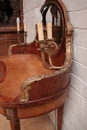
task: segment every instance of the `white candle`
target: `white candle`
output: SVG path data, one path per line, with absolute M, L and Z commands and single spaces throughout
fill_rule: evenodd
M 47 23 L 46 27 L 47 25 L 47 37 L 48 39 L 52 39 L 52 23 Z
M 46 25 L 47 33 L 47 37 L 48 39 L 52 39 L 52 16 L 50 10 L 51 7 L 50 7 L 47 12 L 46 16 L 46 20 L 47 24 Z
M 42 22 L 38 22 L 37 25 L 38 37 L 39 41 L 44 40 L 43 27 L 43 26 Z
M 38 38 L 39 41 L 44 40 L 43 27 L 42 19 L 42 15 L 39 9 L 40 8 L 36 8 L 36 13 L 35 17 L 36 15 L 35 19 L 36 17 L 37 26 Z
M 16 21 L 17 23 L 17 31 L 20 31 L 20 20 L 18 16 Z
M 24 31 L 27 32 L 26 24 L 24 22 Z

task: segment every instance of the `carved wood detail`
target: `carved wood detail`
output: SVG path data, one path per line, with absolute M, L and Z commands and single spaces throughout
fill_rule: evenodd
M 6 116 L 8 120 L 17 121 L 18 119 L 17 113 L 17 109 L 13 108 L 5 108 L 5 110 Z

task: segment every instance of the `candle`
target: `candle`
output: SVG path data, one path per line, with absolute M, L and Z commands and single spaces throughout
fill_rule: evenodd
M 27 32 L 26 25 L 24 22 L 24 31 Z
M 35 19 L 36 17 L 37 27 L 38 37 L 39 41 L 42 40 L 44 40 L 43 27 L 43 23 L 41 22 L 42 20 L 42 15 L 39 9 L 40 8 L 36 8 L 36 12 Z
M 48 39 L 52 39 L 52 23 L 47 23 L 46 27 L 47 29 L 47 37 Z
M 52 16 L 50 10 L 51 7 L 50 7 L 46 15 L 46 21 L 47 23 L 46 27 L 47 31 L 47 37 L 48 39 L 52 39 Z
M 20 31 L 20 20 L 18 16 L 16 21 L 17 23 L 17 31 Z
M 38 37 L 39 41 L 44 40 L 43 27 L 43 26 L 42 22 L 38 22 L 37 25 Z

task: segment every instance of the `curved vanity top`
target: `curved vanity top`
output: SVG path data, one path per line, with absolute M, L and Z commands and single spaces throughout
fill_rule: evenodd
M 19 54 L 21 55 L 16 55 L 4 56 L 0 57 L 0 61 L 3 61 L 5 64 L 7 68 L 7 73 L 6 77 L 3 82 L 0 83 L 0 96 L 7 97 L 13 99 L 18 95 L 20 94 L 21 88 L 22 83 L 29 78 L 32 77 L 36 76 L 49 74 L 54 72 L 54 70 L 49 70 L 44 67 L 41 61 L 38 56 L 31 54 Z

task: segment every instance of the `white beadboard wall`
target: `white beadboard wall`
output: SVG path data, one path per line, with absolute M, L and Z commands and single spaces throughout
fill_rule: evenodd
M 70 89 L 69 89 L 67 97 L 64 108 L 63 121 L 62 130 L 87 130 L 87 58 L 86 60 L 87 56 L 87 0 L 62 0 L 66 6 L 69 16 L 70 21 L 73 26 L 74 30 L 73 37 L 73 60 L 71 70 L 71 82 Z M 40 8 L 44 2 L 46 0 L 23 0 L 24 22 L 25 21 L 27 25 L 28 36 L 27 41 L 29 43 L 34 40 L 36 32 L 35 31 L 35 26 L 36 22 L 35 17 L 35 12 L 36 8 Z M 50 113 L 50 116 L 56 128 L 56 111 L 54 111 Z

